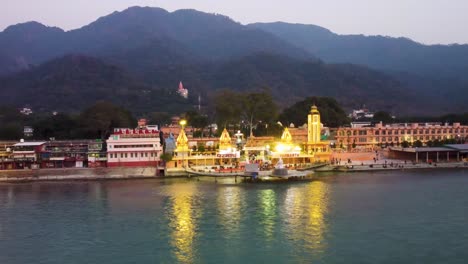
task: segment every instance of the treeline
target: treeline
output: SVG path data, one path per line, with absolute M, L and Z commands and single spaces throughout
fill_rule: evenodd
M 287 108 L 281 110 L 267 89 L 243 93 L 225 89 L 214 94 L 205 108 L 200 111 L 195 109 L 178 114 L 187 120 L 187 125 L 193 128 L 194 136 L 198 137 L 209 136 L 219 136 L 224 127 L 234 133 L 239 130 L 245 135 L 266 136 L 280 136 L 284 127 L 293 124 L 297 127 L 307 124 L 307 116 L 313 104 L 317 105 L 321 113 L 323 123 L 328 126 L 335 127 L 344 125 L 349 122 L 344 111 L 334 98 L 322 97 L 310 97 Z M 56 115 L 49 113 L 35 113 L 27 116 L 19 113 L 18 109 L 5 107 L 0 109 L 0 140 L 18 140 L 24 137 L 23 130 L 25 126 L 30 126 L 35 130 L 31 139 L 40 140 L 46 140 L 53 138 L 57 140 L 64 139 L 106 139 L 115 127 L 137 127 L 136 119 L 129 110 L 105 101 L 101 101 L 77 114 L 60 113 Z M 166 112 L 151 112 L 143 115 L 139 114 L 137 118 L 147 118 L 150 124 L 165 125 L 170 124 L 173 114 Z M 209 124 L 217 123 L 219 129 L 206 132 Z
M 31 139 L 42 140 L 49 140 L 51 137 L 57 140 L 64 139 L 105 139 L 112 131 L 116 127 L 135 127 L 137 123 L 136 120 L 128 110 L 108 102 L 98 102 L 78 114 L 73 114 L 59 113 L 55 115 L 51 113 L 44 113 L 25 115 L 19 113 L 17 109 L 13 108 L 4 107 L 0 109 L 0 139 L 5 140 L 17 140 L 24 137 L 23 130 L 25 126 L 30 126 L 35 130 Z
M 456 114 L 447 114 L 439 116 L 418 116 L 400 117 L 392 118 L 391 114 L 387 112 L 383 111 L 379 111 L 375 113 L 373 118 L 367 120 L 375 123 L 382 122 L 385 124 L 396 123 L 428 123 L 432 122 L 447 123 L 451 124 L 458 121 L 462 125 L 468 125 L 468 113 Z M 366 121 L 365 119 L 360 119 L 360 121 Z

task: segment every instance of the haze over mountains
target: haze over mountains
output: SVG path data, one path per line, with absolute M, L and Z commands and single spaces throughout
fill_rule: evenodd
M 218 89 L 229 88 L 237 90 L 269 89 L 281 105 L 286 105 L 307 96 L 334 96 L 348 109 L 364 104 L 377 110 L 388 110 L 398 114 L 438 114 L 450 111 L 463 111 L 468 97 L 467 73 L 468 67 L 468 45 L 444 46 L 426 46 L 408 40 L 382 37 L 340 36 L 318 26 L 279 23 L 242 25 L 225 16 L 209 14 L 192 10 L 181 10 L 170 13 L 160 8 L 133 7 L 121 12 L 115 12 L 79 29 L 66 32 L 58 28 L 47 27 L 36 22 L 14 25 L 0 33 L 0 95 L 0 103 L 18 106 L 29 105 L 46 110 L 75 111 L 91 104 L 96 100 L 111 100 L 137 111 L 167 111 L 176 112 L 191 106 L 193 100 L 199 93 L 205 97 Z M 180 80 L 188 87 L 192 96 L 187 103 L 173 94 Z

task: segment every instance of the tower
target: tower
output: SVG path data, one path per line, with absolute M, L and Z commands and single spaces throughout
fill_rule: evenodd
M 321 139 L 321 127 L 320 114 L 316 106 L 314 105 L 313 105 L 310 112 L 308 116 L 308 144 L 313 144 L 320 143 Z

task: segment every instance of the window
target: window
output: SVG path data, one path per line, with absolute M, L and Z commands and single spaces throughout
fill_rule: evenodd
M 127 152 L 126 154 L 125 152 L 125 158 L 129 157 L 128 156 Z
M 148 157 L 148 153 L 145 153 L 145 157 Z

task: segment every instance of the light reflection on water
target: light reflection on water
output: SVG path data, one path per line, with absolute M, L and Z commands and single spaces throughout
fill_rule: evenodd
M 196 234 L 195 230 L 196 228 L 196 216 L 202 213 L 198 207 L 196 212 L 194 209 L 197 191 L 197 186 L 195 185 L 181 184 L 183 185 L 171 185 L 168 189 L 171 196 L 171 201 L 172 207 L 170 211 L 170 225 L 172 232 L 170 244 L 173 246 L 173 253 L 178 261 L 181 263 L 192 263 L 194 258 L 194 250 L 193 245 Z
M 437 177 L 430 173 L 404 174 L 394 172 L 387 174 L 359 174 L 303 183 L 257 184 L 243 184 L 226 181 L 215 183 L 206 179 L 199 181 L 183 179 L 176 180 L 54 183 L 32 183 L 0 186 L 0 263 L 14 264 L 19 263 L 224 263 L 344 263 L 389 263 L 387 257 L 392 256 L 400 263 L 467 263 L 468 255 L 463 246 L 468 244 L 468 237 L 460 234 L 468 234 L 468 197 L 466 193 L 468 178 L 463 173 L 441 172 Z
M 225 237 L 228 238 L 235 236 L 241 225 L 243 201 L 244 198 L 242 189 L 237 186 L 229 186 L 227 187 L 218 189 L 217 198 L 217 208 L 218 216 L 219 220 L 225 231 Z
M 324 235 L 327 231 L 327 227 L 325 219 L 329 204 L 328 187 L 325 182 L 317 181 L 306 184 L 308 185 L 295 186 L 287 189 L 283 208 L 285 220 L 285 233 L 288 239 L 295 244 L 294 250 L 300 252 L 296 252 L 295 257 L 300 263 L 304 260 L 299 257 L 303 255 L 304 251 L 314 252 L 315 258 L 320 258 L 320 255 L 326 250 L 326 246 L 324 242 Z
M 263 234 L 266 242 L 270 242 L 274 236 L 275 226 L 277 214 L 276 213 L 276 197 L 275 193 L 271 188 L 266 190 L 261 190 L 258 195 L 259 197 L 260 208 L 258 217 L 259 223 L 258 222 L 259 228 L 263 230 Z

